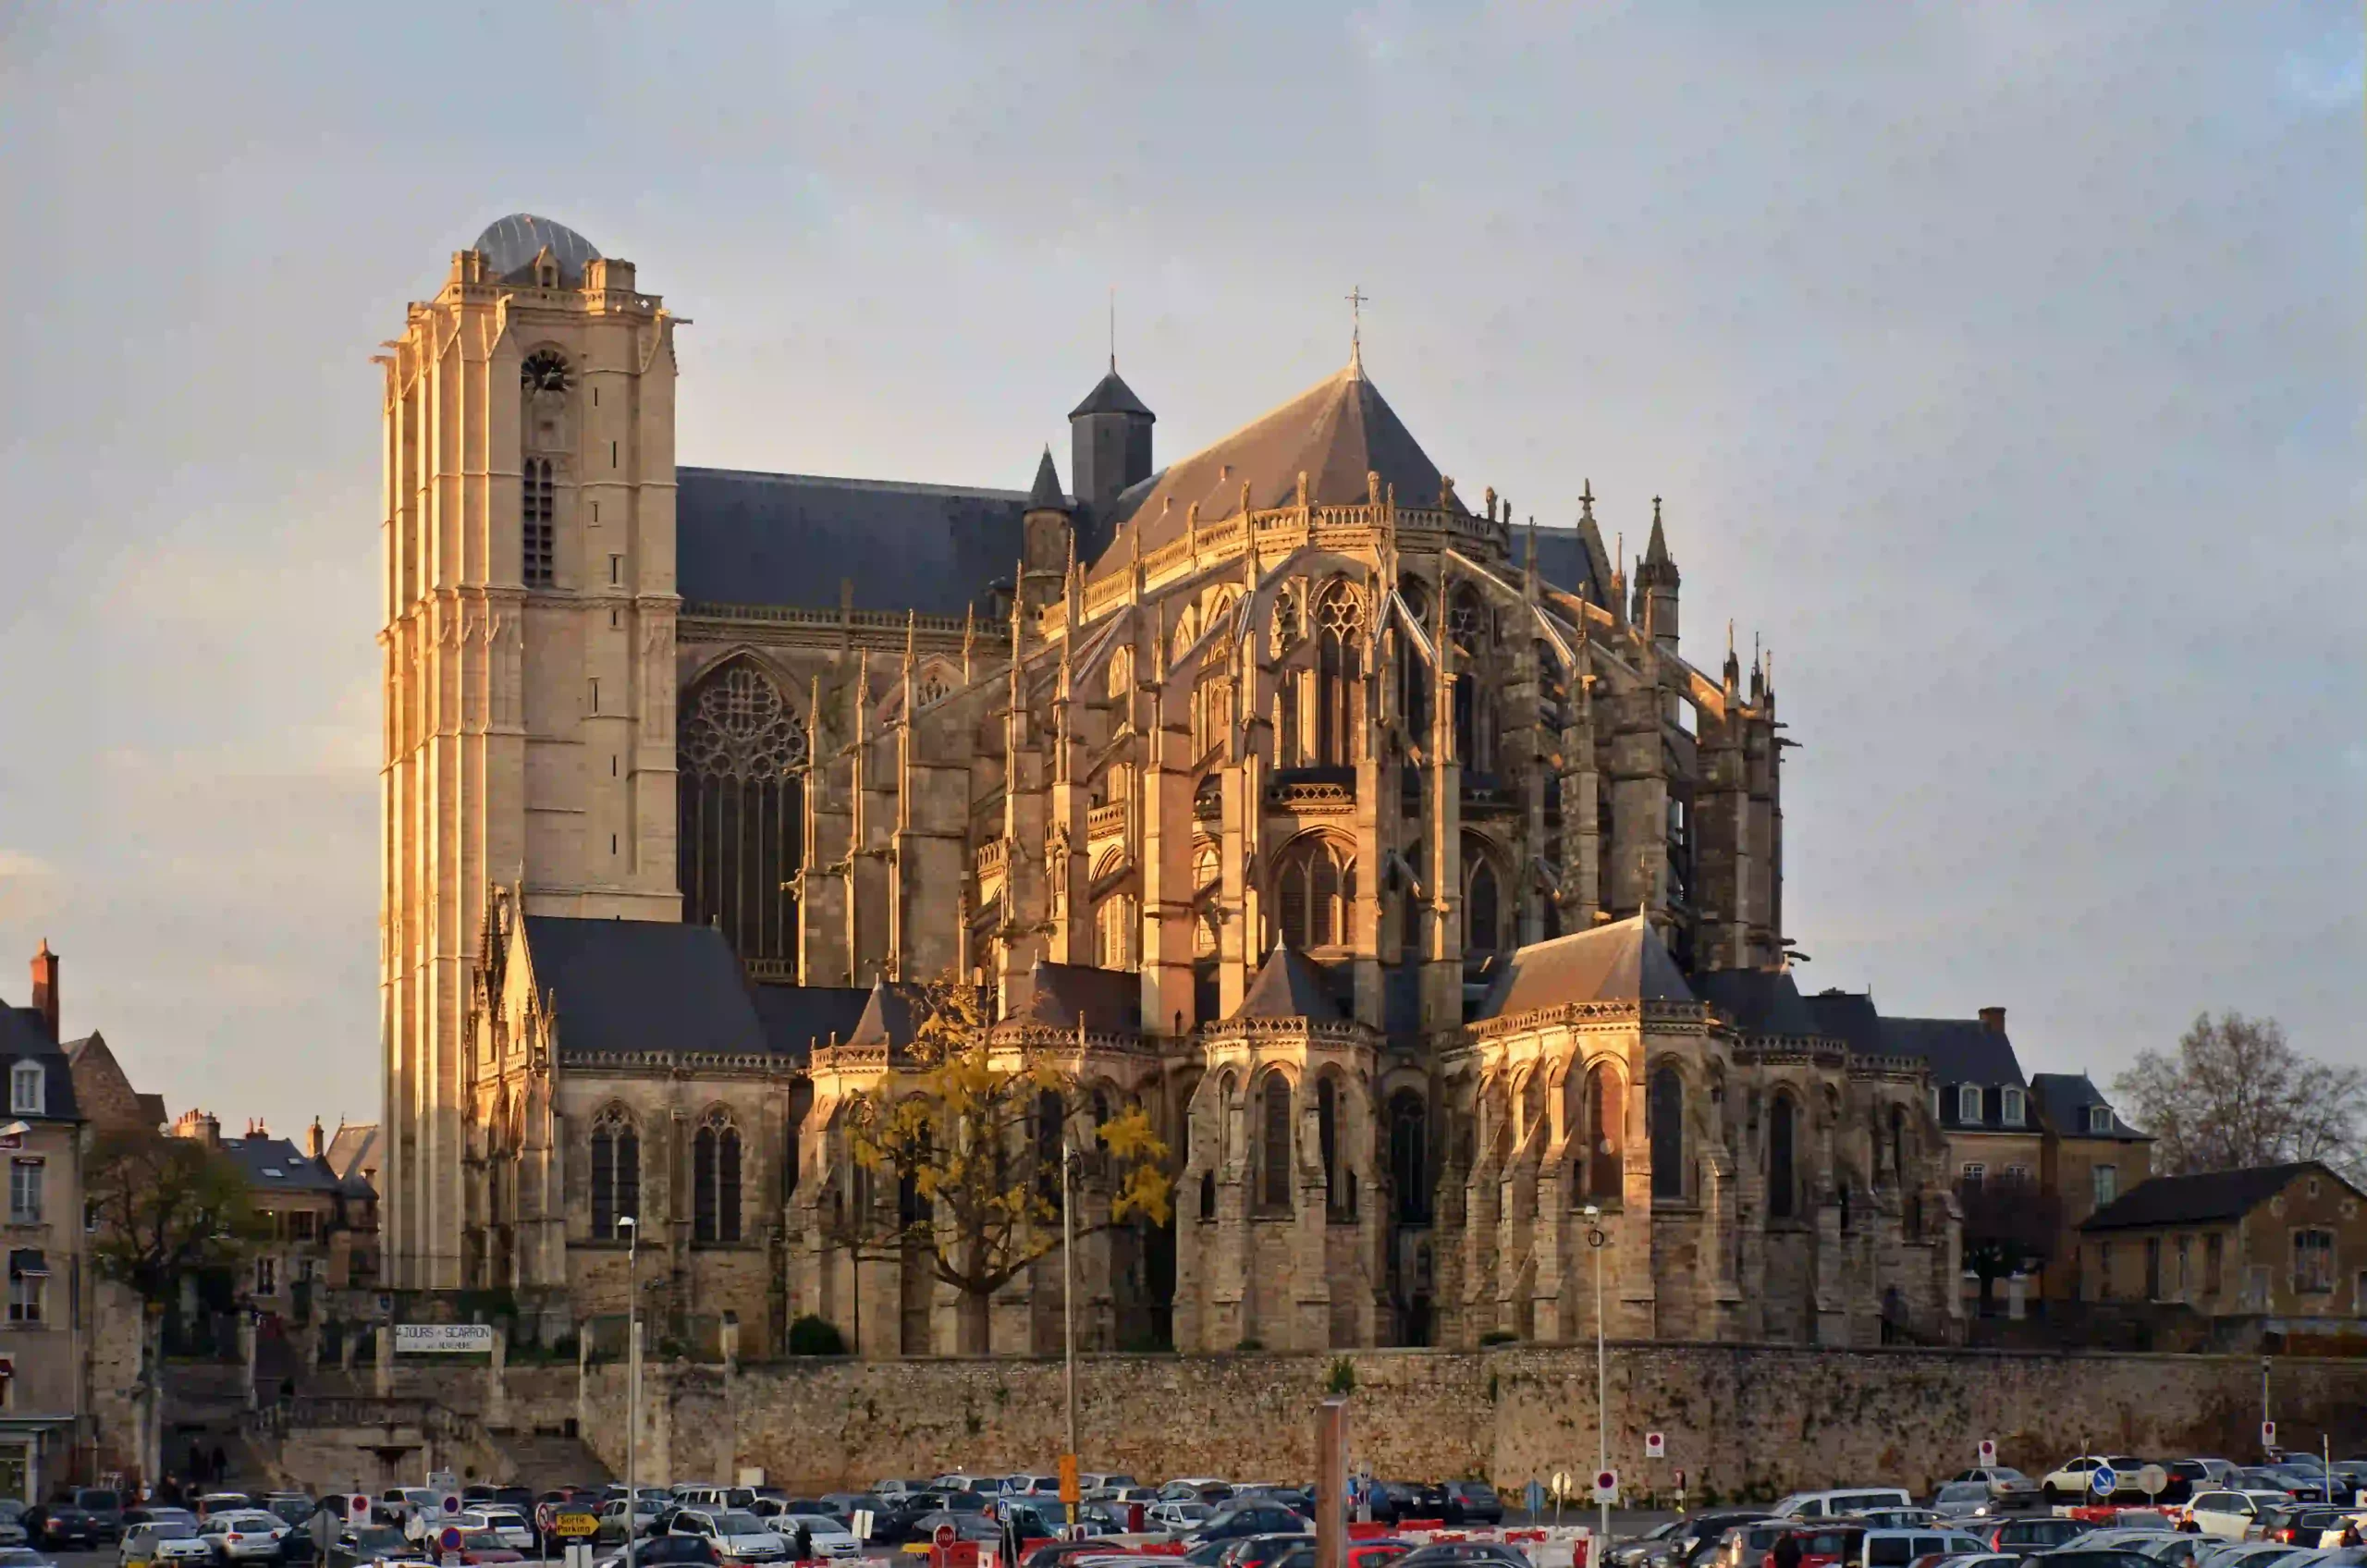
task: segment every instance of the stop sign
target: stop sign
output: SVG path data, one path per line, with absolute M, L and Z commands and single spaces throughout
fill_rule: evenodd
M 934 1545 L 940 1550 L 950 1550 L 956 1544 L 957 1531 L 951 1523 L 941 1523 L 934 1528 Z

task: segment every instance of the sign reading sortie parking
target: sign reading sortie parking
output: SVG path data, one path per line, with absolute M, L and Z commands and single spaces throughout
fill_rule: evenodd
M 395 1350 L 399 1354 L 447 1354 L 488 1353 L 494 1348 L 496 1329 L 486 1324 L 403 1324 L 395 1326 Z

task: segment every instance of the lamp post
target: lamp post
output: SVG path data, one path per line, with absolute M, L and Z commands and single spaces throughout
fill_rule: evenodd
M 617 1225 L 625 1231 L 628 1246 L 629 1367 L 628 1379 L 628 1441 L 625 1465 L 624 1568 L 636 1568 L 638 1525 L 637 1458 L 640 1434 L 639 1420 L 642 1333 L 638 1306 L 637 1255 L 638 1228 L 636 1218 L 629 1215 L 617 1217 Z
M 1073 1474 L 1077 1465 L 1077 1414 L 1073 1305 L 1073 1172 L 1078 1152 L 1064 1133 L 1061 1163 L 1062 1274 L 1063 1296 L 1065 1429 L 1068 1470 Z M 1073 1531 L 1080 1521 L 1080 1501 L 1064 1500 L 1066 1522 Z
M 1587 1240 L 1594 1259 L 1595 1312 L 1598 1351 L 1598 1401 L 1599 1475 L 1608 1470 L 1607 1408 L 1607 1354 L 1603 1314 L 1602 1251 L 1609 1239 L 1599 1224 L 1603 1215 L 1599 1206 L 1588 1205 L 1582 1211 L 1588 1226 Z M 1600 1562 L 1600 1552 L 1610 1548 L 1609 1504 L 1607 1498 L 1599 1503 L 1602 1546 L 1589 1557 Z

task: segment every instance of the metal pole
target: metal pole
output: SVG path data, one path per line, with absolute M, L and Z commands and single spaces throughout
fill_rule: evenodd
M 2271 1358 L 2264 1354 L 2261 1360 L 2262 1380 L 2262 1462 L 2266 1463 L 2270 1457 L 2267 1451 L 2266 1432 L 2271 1420 L 2270 1386 Z
M 1601 1256 L 1605 1238 L 1600 1230 L 1600 1209 L 1590 1205 L 1586 1211 L 1589 1231 L 1589 1249 L 1594 1255 L 1595 1311 L 1598 1346 L 1598 1423 L 1599 1454 L 1598 1475 L 1608 1470 L 1607 1401 L 1607 1354 L 1604 1320 Z M 1610 1502 L 1606 1498 L 1599 1505 L 1600 1543 L 1589 1556 L 1589 1568 L 1598 1568 L 1603 1551 L 1608 1550 L 1611 1534 L 1609 1523 Z
M 1072 1168 L 1076 1151 L 1064 1141 L 1061 1162 L 1062 1255 L 1065 1423 L 1067 1450 L 1073 1469 L 1078 1462 L 1076 1378 L 1073 1308 L 1073 1236 Z M 1073 1528 L 1080 1523 L 1080 1502 L 1068 1501 L 1065 1507 L 1066 1522 Z
M 625 1568 L 636 1568 L 638 1526 L 637 1457 L 640 1435 L 639 1414 L 642 1346 L 642 1327 L 638 1310 L 637 1254 L 638 1227 L 637 1217 L 620 1217 L 619 1223 L 626 1227 L 628 1242 L 629 1371 L 628 1435 L 625 1470 L 624 1554 Z

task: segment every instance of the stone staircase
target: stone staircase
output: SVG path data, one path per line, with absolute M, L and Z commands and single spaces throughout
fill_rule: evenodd
M 578 1485 L 598 1487 L 612 1479 L 610 1471 L 580 1438 L 544 1434 L 496 1433 L 491 1439 L 509 1457 L 511 1466 L 510 1484 L 528 1487 L 538 1494 L 564 1486 Z

